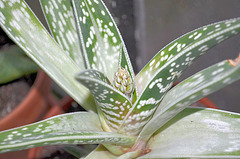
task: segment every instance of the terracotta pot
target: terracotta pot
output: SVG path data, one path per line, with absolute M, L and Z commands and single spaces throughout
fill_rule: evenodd
M 220 109 L 211 101 L 211 100 L 206 97 L 203 98 L 198 101 L 198 102 L 204 105 L 208 108 Z
M 51 81 L 51 80 L 41 69 L 38 73 L 35 81 L 29 92 L 22 102 L 9 114 L 0 120 L 0 131 L 20 126 L 24 125 L 29 124 L 38 120 L 43 114 L 46 110 L 48 106 L 47 98 L 46 98 L 50 91 Z

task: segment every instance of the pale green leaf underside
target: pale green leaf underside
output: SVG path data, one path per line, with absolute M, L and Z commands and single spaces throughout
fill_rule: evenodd
M 125 47 L 124 43 L 115 23 L 112 18 L 104 3 L 100 0 L 81 0 L 83 1 L 77 0 L 72 0 L 74 12 L 81 41 L 85 60 L 88 69 L 95 69 L 104 73 L 108 78 L 111 82 L 113 80 L 114 72 L 116 72 L 119 65 L 119 59 L 123 46 L 124 51 L 121 59 L 127 59 L 126 63 L 129 71 L 132 77 L 134 76 L 133 70 Z
M 130 159 L 135 158 L 137 157 L 137 153 L 135 152 L 129 152 L 124 154 L 120 156 L 116 156 L 114 155 L 105 148 L 105 147 L 101 145 L 100 144 L 97 148 L 84 158 L 85 159 L 96 159 L 94 158 L 102 159 Z
M 53 35 L 55 39 L 65 51 L 65 53 L 73 59 L 81 70 L 85 68 L 83 59 L 82 54 L 80 50 L 80 43 L 78 37 L 78 35 L 76 29 L 76 25 L 74 19 L 73 12 L 70 0 L 54 1 L 44 0 L 40 0 L 42 7 L 43 10 L 45 14 L 46 19 Z
M 104 74 L 96 70 L 87 70 L 77 74 L 76 78 L 79 82 L 85 86 L 91 91 L 93 95 L 97 105 L 100 106 L 101 109 L 105 117 L 107 123 L 112 129 L 112 130 L 116 132 L 121 124 L 124 118 L 128 112 L 131 107 L 131 102 L 127 99 L 125 95 L 113 87 L 107 78 Z
M 15 46 L 10 46 L 0 52 L 0 78 L 0 84 L 6 83 L 19 78 L 25 75 L 26 75 L 37 72 L 38 68 L 39 69 L 37 65 L 27 57 L 24 53 L 19 47 Z
M 114 155 L 105 148 L 105 147 L 101 145 L 100 144 L 97 148 L 84 158 L 85 159 L 96 159 L 94 158 L 103 159 L 115 159 L 118 157 Z
M 225 60 L 214 65 L 204 70 L 199 72 L 185 80 L 173 88 L 168 92 L 166 94 L 157 109 L 152 118 L 145 126 L 139 135 L 139 139 L 147 140 L 158 128 L 162 127 L 165 123 L 171 119 L 186 107 L 204 97 L 234 82 L 240 78 L 240 63 L 236 66 L 232 66 L 227 60 Z
M 23 0 L 16 1 L 14 0 L 2 0 L 0 7 L 0 22 L 1 26 L 5 31 L 27 54 L 29 56 L 45 71 L 47 72 L 49 76 L 53 79 L 70 95 L 83 107 L 88 110 L 95 110 L 95 103 L 91 100 L 87 99 L 92 98 L 89 91 L 85 87 L 81 85 L 74 79 L 74 75 L 80 70 L 78 66 L 74 63 L 72 59 L 68 56 L 65 53 L 59 46 L 51 37 L 44 28 L 39 22 L 27 5 Z
M 80 158 L 86 156 L 92 152 L 97 146 L 95 145 L 85 144 L 87 145 L 66 145 L 62 146 L 63 150 L 74 156 L 79 159 Z
M 135 80 L 137 88 L 140 94 L 140 96 L 136 102 L 133 107 L 134 107 L 129 117 L 131 117 L 135 114 L 138 114 L 144 112 L 148 115 L 151 116 L 149 112 L 153 112 L 163 96 L 171 87 L 174 82 L 191 63 L 198 57 L 204 53 L 209 49 L 218 44 L 222 41 L 240 32 L 240 19 L 238 18 L 224 21 L 203 27 L 187 34 L 174 41 L 161 50 L 143 69 L 136 77 Z M 139 127 L 145 124 L 149 118 L 144 117 L 143 119 L 138 120 Z M 136 129 L 134 126 L 132 130 Z
M 95 113 L 85 112 L 76 112 L 78 113 L 73 113 L 56 116 L 43 121 L 38 122 L 33 124 L 0 132 L 0 152 L 6 152 L 18 150 L 26 149 L 39 146 L 53 145 L 66 144 L 94 144 L 109 143 L 123 145 L 132 145 L 135 139 L 134 138 L 115 133 L 103 132 L 98 117 Z
M 239 125 L 240 121 L 240 114 L 224 111 L 211 109 L 197 108 L 187 108 L 171 120 L 163 127 L 159 129 L 155 136 L 151 139 L 148 146 L 152 151 L 144 156 L 138 158 L 240 158 L 240 129 Z

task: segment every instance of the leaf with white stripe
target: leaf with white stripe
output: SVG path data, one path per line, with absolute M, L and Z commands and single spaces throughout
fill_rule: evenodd
M 129 146 L 133 144 L 136 138 L 126 136 L 119 134 L 107 132 L 104 132 L 101 127 L 101 124 L 98 117 L 95 113 L 85 112 L 76 112 L 57 116 L 32 124 L 25 126 L 4 131 L 0 132 L 0 153 L 8 152 L 18 150 L 28 149 L 34 147 L 51 145 L 68 144 L 102 144 L 100 143 L 116 144 L 124 146 Z
M 1 27 L 16 44 L 20 46 L 25 53 L 31 58 L 53 79 L 70 95 L 83 107 L 87 110 L 91 110 L 95 111 L 95 104 L 90 93 L 88 89 L 81 85 L 74 79 L 74 75 L 80 70 L 78 66 L 73 61 L 59 46 L 52 38 L 45 29 L 32 12 L 26 3 L 22 0 L 2 0 L 0 3 L 0 23 Z
M 138 127 L 145 125 L 148 119 L 149 119 L 161 100 L 163 96 L 171 87 L 176 80 L 182 73 L 193 61 L 195 59 L 201 55 L 206 51 L 216 45 L 220 42 L 240 32 L 240 19 L 238 18 L 224 21 L 203 27 L 187 34 L 174 41 L 161 50 L 143 69 L 135 78 L 136 87 L 140 93 L 139 99 L 135 102 L 132 112 L 128 116 L 132 118 L 133 115 L 142 113 L 141 119 L 136 123 L 140 123 Z M 136 129 L 134 126 L 132 129 Z M 126 121 L 129 119 L 125 119 Z
M 144 127 L 139 135 L 138 140 L 148 140 L 157 129 L 161 127 L 180 112 L 191 104 L 196 102 L 200 99 L 240 79 L 240 64 L 233 66 L 227 60 L 216 64 L 204 70 L 199 72 L 185 80 L 173 88 L 168 92 L 167 92 L 152 118 Z M 240 60 L 240 55 L 238 59 Z
M 139 159 L 164 158 L 164 159 L 169 158 L 226 158 L 240 158 L 240 129 L 239 125 L 240 119 L 240 114 L 226 111 L 203 108 L 187 108 L 171 120 L 164 126 L 160 129 L 157 132 L 151 139 L 148 143 L 147 147 L 152 151 L 143 156 L 139 157 Z
M 70 56 L 76 63 L 80 69 L 84 69 L 85 68 L 83 59 L 82 54 L 80 50 L 80 41 L 79 41 L 76 29 L 76 25 L 74 20 L 73 11 L 71 4 L 71 1 L 67 0 L 58 1 L 56 0 L 50 0 L 52 1 L 46 0 L 40 0 L 42 7 L 43 10 L 50 29 L 55 39 L 60 45 L 68 56 Z
M 101 109 L 108 125 L 111 129 L 112 131 L 116 132 L 121 124 L 123 119 L 124 119 L 132 105 L 128 98 L 124 94 L 113 87 L 107 78 L 104 74 L 96 70 L 86 70 L 77 74 L 76 79 L 82 84 L 88 88 L 92 93 L 96 102 L 96 103 Z
M 102 72 L 107 76 L 110 81 L 112 81 L 114 73 L 119 66 L 119 60 L 120 54 L 122 59 L 127 59 L 127 65 L 128 70 L 132 77 L 134 77 L 134 75 L 131 63 L 129 59 L 127 51 L 121 36 L 113 19 L 102 0 L 72 0 L 74 10 L 74 14 L 77 22 L 77 27 L 81 41 L 83 50 L 84 58 L 88 69 L 95 69 Z M 122 47 L 124 52 L 121 56 Z

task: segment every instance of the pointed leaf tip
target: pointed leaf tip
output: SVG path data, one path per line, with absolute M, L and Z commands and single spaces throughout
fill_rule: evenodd
M 88 69 L 94 69 L 103 72 L 107 77 L 112 82 L 114 73 L 117 69 L 119 64 L 119 57 L 121 53 L 122 47 L 124 47 L 123 52 L 124 50 L 122 57 L 127 59 L 126 62 L 127 66 L 131 71 L 131 75 L 133 71 L 125 46 L 124 42 L 116 25 L 113 19 L 105 5 L 102 0 L 96 0 L 92 1 L 88 0 L 72 0 L 74 11 L 75 18 L 77 22 L 77 28 L 79 36 L 80 37 L 83 50 L 84 59 Z

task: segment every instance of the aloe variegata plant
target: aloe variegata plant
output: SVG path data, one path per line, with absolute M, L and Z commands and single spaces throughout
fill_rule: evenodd
M 114 21 L 106 7 L 101 0 L 44 0 L 39 0 L 51 31 L 52 37 L 41 24 L 23 0 L 1 0 L 0 5 L 0 24 L 7 34 L 44 70 L 70 95 L 89 112 L 78 112 L 57 116 L 29 125 L 0 132 L 0 153 L 25 149 L 40 146 L 62 144 L 101 144 L 98 148 L 89 154 L 86 158 L 180 158 L 190 157 L 225 158 L 240 157 L 240 131 L 239 126 L 240 114 L 219 110 L 189 107 L 188 106 L 205 96 L 239 79 L 240 75 L 240 56 L 234 60 L 226 60 L 218 63 L 190 77 L 171 89 L 174 82 L 193 61 L 214 46 L 240 32 L 240 18 L 226 20 L 200 28 L 186 34 L 172 42 L 158 52 L 154 58 L 135 76 L 125 45 Z

